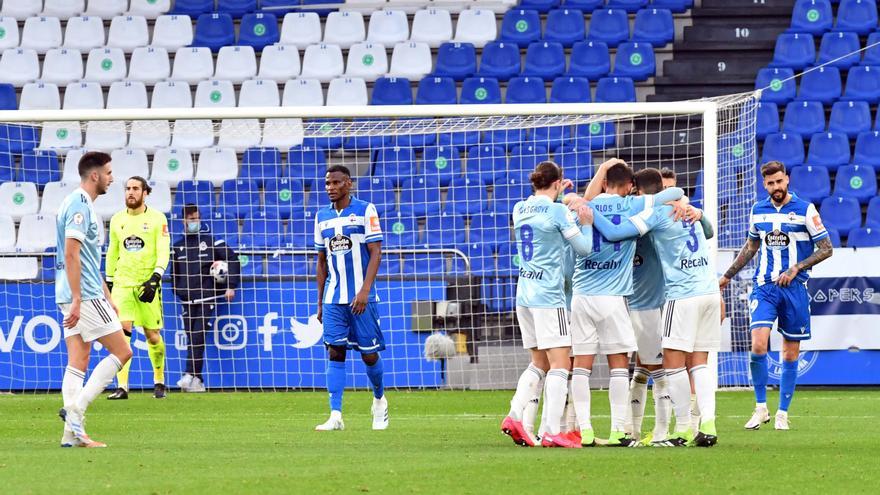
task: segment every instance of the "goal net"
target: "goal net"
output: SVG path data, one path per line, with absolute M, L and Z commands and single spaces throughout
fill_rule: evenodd
M 231 303 L 219 298 L 206 331 L 204 381 L 209 389 L 307 389 L 324 387 L 326 358 L 317 317 L 316 260 L 313 242 L 315 212 L 329 205 L 323 182 L 327 166 L 342 163 L 352 171 L 353 195 L 377 205 L 384 237 L 382 262 L 375 288 L 387 348 L 383 353 L 387 386 L 402 388 L 512 388 L 529 358 L 520 341 L 514 309 L 518 259 L 511 228 L 512 204 L 532 194 L 527 175 L 538 162 L 552 158 L 582 193 L 599 163 L 618 156 L 636 169 L 651 167 L 674 169 L 678 183 L 718 226 L 712 250 L 736 249 L 744 240 L 749 208 L 755 197 L 755 95 L 743 95 L 676 103 L 325 107 L 0 112 L 0 383 L 0 391 L 58 390 L 65 361 L 61 316 L 54 302 L 55 214 L 62 199 L 78 185 L 77 162 L 87 149 L 111 152 L 115 183 L 94 204 L 104 223 L 124 207 L 123 185 L 130 176 L 148 177 L 153 189 L 146 204 L 167 214 L 173 244 L 184 238 L 183 205 L 198 204 L 202 215 L 201 234 L 228 241 L 240 260 L 241 282 Z M 719 355 L 719 385 L 732 386 L 748 384 L 745 284 L 737 280 L 729 293 L 724 352 Z M 167 383 L 173 387 L 185 367 L 188 337 L 181 315 L 186 308 L 175 296 L 170 267 L 163 282 Z M 152 372 L 142 328 L 134 333 L 130 387 L 152 388 Z M 349 358 L 348 387 L 368 387 L 361 360 Z M 599 360 L 592 383 L 603 384 L 604 360 Z M 104 353 L 96 343 L 92 364 Z

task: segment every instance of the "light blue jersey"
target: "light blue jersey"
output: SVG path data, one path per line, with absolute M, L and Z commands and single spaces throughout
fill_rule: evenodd
M 564 292 L 565 290 L 566 307 L 569 311 L 571 308 L 571 302 L 573 294 L 573 282 L 572 280 L 575 268 L 576 255 L 570 244 L 566 244 L 563 260 L 565 287 Z
M 638 238 L 636 245 L 636 253 L 633 262 L 633 295 L 628 298 L 628 307 L 633 310 L 643 310 L 658 309 L 662 307 L 665 301 L 665 286 L 663 272 L 657 252 L 652 240 L 652 234 L 648 234 Z
M 56 244 L 55 299 L 57 304 L 68 304 L 72 302 L 72 295 L 65 268 L 65 240 L 72 237 L 81 243 L 80 253 L 81 275 L 80 281 L 81 301 L 104 298 L 103 279 L 101 272 L 100 230 L 92 202 L 88 194 L 81 188 L 77 188 L 64 199 L 59 208 L 56 220 Z

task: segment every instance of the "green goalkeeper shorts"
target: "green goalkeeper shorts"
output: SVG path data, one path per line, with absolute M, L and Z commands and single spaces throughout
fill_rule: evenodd
M 140 287 L 124 287 L 114 286 L 111 294 L 113 301 L 117 306 L 119 310 L 119 319 L 122 323 L 131 321 L 135 325 L 146 329 L 155 330 L 163 328 L 163 318 L 161 288 L 157 289 L 155 297 L 153 301 L 149 303 L 142 302 L 138 298 L 140 291 Z

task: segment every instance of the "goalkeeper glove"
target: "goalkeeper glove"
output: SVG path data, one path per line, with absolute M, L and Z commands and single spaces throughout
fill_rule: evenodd
M 155 272 L 154 272 L 149 279 L 141 285 L 141 291 L 138 298 L 141 302 L 150 303 L 155 299 L 156 292 L 159 290 L 161 282 L 161 275 Z
M 108 292 L 110 292 L 112 293 L 113 286 L 113 282 L 108 280 L 106 282 L 107 289 L 108 287 Z

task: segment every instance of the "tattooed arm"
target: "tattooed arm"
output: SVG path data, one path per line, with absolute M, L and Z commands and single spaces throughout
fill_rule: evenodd
M 743 247 L 732 264 L 725 273 L 719 280 L 719 285 L 722 290 L 730 281 L 754 256 L 757 252 L 760 245 L 760 239 L 747 238 L 745 245 Z
M 830 238 L 826 237 L 816 242 L 816 248 L 812 254 L 808 257 L 790 268 L 778 277 L 777 284 L 784 287 L 789 285 L 795 278 L 800 271 L 807 270 L 822 261 L 832 256 L 833 248 Z

